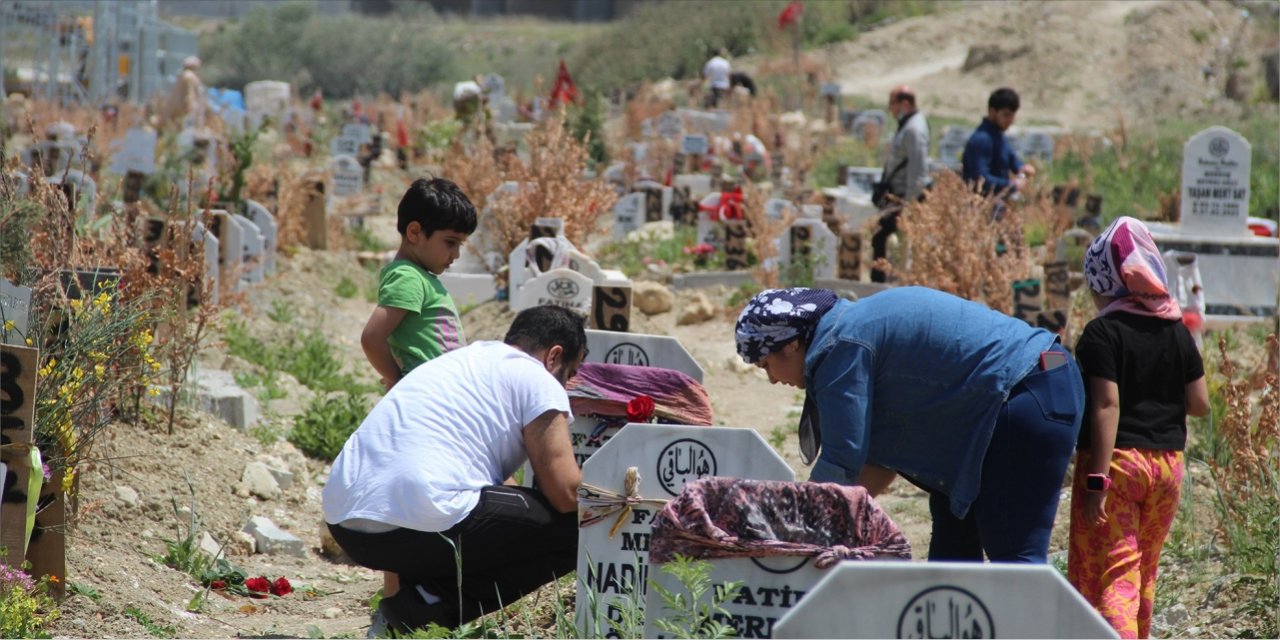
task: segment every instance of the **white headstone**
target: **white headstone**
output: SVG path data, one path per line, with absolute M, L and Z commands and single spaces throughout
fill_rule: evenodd
M 272 214 L 261 204 L 251 200 L 246 200 L 246 208 L 247 216 L 258 228 L 263 237 L 264 275 L 274 274 L 276 270 L 276 260 L 275 256 L 278 246 L 278 226 Z
M 448 270 L 438 276 L 440 281 L 444 286 L 461 311 L 462 307 L 476 305 L 495 299 L 497 292 L 497 285 L 493 275 L 486 273 L 471 273 Z
M 359 139 L 345 136 L 339 136 L 332 139 L 330 146 L 330 154 L 335 157 L 345 156 L 354 157 L 359 153 L 363 141 Z
M 822 219 L 823 215 L 823 209 L 822 205 L 814 204 L 803 204 L 801 207 L 800 217 L 811 219 Z
M 1037 159 L 1045 164 L 1052 163 L 1054 156 L 1055 142 L 1052 134 L 1045 131 L 1029 130 L 1023 134 L 1019 148 L 1019 152 L 1024 160 Z
M 734 597 L 723 603 L 722 607 L 729 615 L 715 614 L 715 619 L 734 628 L 736 638 L 770 638 L 775 625 L 831 571 L 816 568 L 809 557 L 769 557 L 764 558 L 719 558 L 709 560 L 712 569 L 708 575 L 712 585 L 742 581 L 742 585 Z M 668 609 L 657 590 L 653 589 L 647 593 L 644 638 L 671 638 L 658 626 L 657 620 L 667 618 L 676 613 Z M 649 574 L 649 581 L 675 593 L 684 593 L 684 588 L 676 578 L 661 570 L 662 565 L 654 564 Z M 699 602 L 709 603 L 709 592 Z
M 764 480 L 794 480 L 794 472 L 754 429 L 641 424 L 629 424 L 583 464 L 582 482 L 622 495 L 627 467 L 636 467 L 641 475 L 637 491 L 641 497 L 668 500 L 677 495 L 686 482 L 710 476 L 736 477 Z M 653 518 L 659 509 L 657 505 L 643 504 L 634 508 L 611 539 L 609 533 L 617 516 L 607 516 L 597 523 L 579 529 L 577 611 L 578 629 L 592 630 L 598 624 L 605 632 L 609 628 L 605 618 L 615 619 L 621 614 L 615 602 L 628 600 L 630 589 L 639 590 L 638 602 L 643 602 L 649 579 L 655 577 L 648 564 L 648 549 Z M 588 590 L 596 590 L 600 611 L 591 611 Z M 590 511 L 580 499 L 579 518 L 590 517 Z
M 567 308 L 585 316 L 590 314 L 593 282 L 588 277 L 570 269 L 561 268 L 551 270 L 526 282 L 511 295 L 511 309 L 517 312 L 534 306 L 549 305 Z
M 247 110 L 256 116 L 255 128 L 261 125 L 261 119 L 266 116 L 270 116 L 277 125 L 281 123 L 289 107 L 291 96 L 291 88 L 289 83 L 274 81 L 264 80 L 247 83 L 244 87 L 243 93 Z
M 233 137 L 238 137 L 244 135 L 250 123 L 247 112 L 237 107 L 225 107 L 219 115 L 223 122 L 226 134 Z
M 695 228 L 697 242 L 709 244 L 719 249 L 724 244 L 723 233 L 723 224 L 719 221 L 712 221 L 708 213 L 701 211 L 697 213 Z
M 622 239 L 628 233 L 641 227 L 644 220 L 644 210 L 646 199 L 644 192 L 632 192 L 618 198 L 614 207 L 615 223 L 613 236 L 615 240 Z
M 785 270 L 795 261 L 794 253 L 807 244 L 812 257 L 810 263 L 814 278 L 834 278 L 838 265 L 839 240 L 823 221 L 810 218 L 798 218 L 778 240 L 778 251 L 777 258 L 779 266 Z
M 885 111 L 877 109 L 861 111 L 854 119 L 852 125 L 852 135 L 859 137 L 863 137 L 865 128 L 869 124 L 874 124 L 879 131 L 883 133 L 889 117 Z
M 1181 199 L 1181 228 L 1186 232 L 1218 236 L 1247 236 L 1247 222 L 1250 194 L 1251 146 L 1244 137 L 1226 127 L 1214 126 L 1195 134 L 1184 143 L 1183 153 Z
M 938 145 L 937 156 L 938 162 L 952 169 L 959 169 L 961 165 L 961 157 L 971 132 L 958 126 L 948 126 L 943 129 L 943 135 Z
M 203 246 L 204 254 L 204 269 L 205 277 L 211 279 L 211 304 L 218 304 L 220 293 L 219 294 L 221 280 L 219 271 L 220 251 L 220 242 L 214 234 L 209 232 L 201 223 L 196 223 L 192 229 L 191 236 L 192 242 Z
M 219 242 L 220 252 L 218 257 L 219 271 L 219 281 L 226 279 L 230 291 L 241 291 L 240 281 L 242 276 L 244 235 L 239 225 L 228 212 L 221 210 L 215 210 L 211 212 L 215 231 L 212 235 L 216 236 Z
M 685 134 L 682 138 L 682 143 L 681 148 L 682 152 L 688 155 L 707 155 L 709 148 L 709 141 L 707 135 L 689 134 Z
M 157 132 L 152 129 L 131 128 L 127 132 L 125 137 L 115 142 L 112 157 L 111 172 L 122 175 L 128 172 L 133 171 L 149 175 L 154 172 L 155 154 L 155 149 L 157 141 Z
M 799 213 L 794 203 L 788 200 L 777 198 L 771 198 L 765 202 L 764 209 L 766 216 L 772 219 L 782 219 L 787 211 L 789 210 L 797 214 Z
M 354 157 L 349 155 L 343 155 L 333 158 L 330 164 L 333 177 L 333 197 L 347 197 L 357 195 L 363 191 L 363 169 Z
M 589 352 L 585 361 L 589 362 L 665 368 L 679 371 L 701 383 L 704 375 L 702 367 L 675 337 L 667 336 L 615 332 L 588 329 L 586 333 Z
M 830 97 L 835 98 L 840 96 L 842 87 L 837 83 L 824 83 L 820 85 L 820 96 L 825 97 Z
M 357 140 L 359 144 L 367 143 L 371 136 L 371 129 L 370 125 L 359 123 L 347 123 L 342 128 L 341 137 Z
M 712 192 L 711 181 L 711 176 L 706 174 L 680 174 L 675 176 L 673 182 L 675 187 L 689 187 L 691 198 L 698 200 Z
M 994 638 L 1117 638 L 1116 633 L 1105 621 L 1056 570 L 1047 565 L 1025 565 L 935 562 L 923 563 L 874 561 L 840 563 L 773 628 L 775 638 Z
M 265 276 L 265 244 L 264 235 L 256 224 L 248 218 L 236 214 L 231 217 L 239 225 L 243 234 L 243 252 L 244 272 L 241 279 L 252 284 L 262 283 Z
M 12 345 L 25 346 L 25 340 L 28 336 L 31 291 L 29 287 L 16 285 L 4 278 L 0 278 L 0 338 L 3 343 Z M 11 320 L 14 325 L 13 329 L 4 329 Z
M 684 129 L 684 125 L 680 116 L 676 113 L 671 111 L 667 111 L 658 116 L 656 123 L 658 136 L 663 138 L 674 139 L 683 135 Z

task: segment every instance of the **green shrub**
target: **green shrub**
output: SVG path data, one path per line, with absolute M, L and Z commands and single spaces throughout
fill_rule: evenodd
M 358 382 L 351 375 L 342 372 L 342 363 L 334 354 L 329 339 L 319 331 L 309 330 L 301 334 L 291 333 L 281 339 L 268 344 L 260 338 L 249 334 L 243 322 L 233 319 L 227 322 L 224 337 L 229 353 L 268 370 L 282 370 L 294 376 L 300 383 L 317 391 L 343 391 L 360 392 L 377 389 L 371 385 Z M 270 372 L 264 380 L 268 383 L 268 396 L 275 395 L 270 389 L 272 379 Z
M 346 299 L 351 299 L 360 292 L 356 284 L 344 275 L 335 288 L 335 294 L 341 298 Z
M 327 461 L 334 460 L 346 441 L 364 419 L 368 411 L 368 406 L 363 396 L 351 393 L 338 396 L 317 397 L 308 406 L 303 414 L 296 419 L 287 439 L 307 456 Z
M 50 637 L 43 629 L 60 616 L 56 603 L 48 594 L 48 579 L 34 580 L 24 571 L 0 563 L 0 638 L 27 638 Z
M 176 637 L 176 630 L 170 626 L 163 626 L 153 621 L 149 615 L 143 612 L 137 607 L 133 605 L 129 605 L 123 611 L 124 615 L 134 620 L 144 628 L 151 635 L 158 638 L 172 638 Z

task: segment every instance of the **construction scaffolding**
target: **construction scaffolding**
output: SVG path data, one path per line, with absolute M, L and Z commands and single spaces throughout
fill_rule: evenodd
M 197 36 L 192 32 L 172 26 L 159 19 L 156 0 L 7 0 L 0 3 L 0 67 L 3 71 L 3 94 L 18 92 L 60 104 L 84 104 L 101 105 L 123 101 L 144 102 L 156 93 L 168 90 L 181 68 L 183 59 L 197 54 Z

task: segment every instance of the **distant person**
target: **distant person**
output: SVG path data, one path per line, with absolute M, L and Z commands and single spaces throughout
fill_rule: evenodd
M 198 74 L 201 64 L 199 57 L 191 56 L 184 59 L 182 67 L 166 101 L 162 113 L 165 126 L 175 128 L 182 128 L 185 118 L 189 115 L 194 115 L 198 124 L 202 124 L 206 91 Z
M 991 94 L 988 101 L 988 113 L 966 143 L 962 160 L 962 178 L 985 195 L 993 193 L 1016 192 L 1025 189 L 1027 181 L 1036 174 L 1034 166 L 1024 163 L 1013 148 L 1008 145 L 1005 133 L 1014 122 L 1020 105 L 1019 95 L 1011 88 L 1000 88 Z
M 390 630 L 402 634 L 436 623 L 449 628 L 503 608 L 576 567 L 578 546 L 577 494 L 581 477 L 569 436 L 570 404 L 565 388 L 587 352 L 584 319 L 568 309 L 540 305 L 518 313 L 502 342 L 484 341 L 451 352 L 413 370 L 375 406 L 338 454 L 322 493 L 325 523 L 335 540 L 355 562 L 372 569 L 399 574 L 403 587 L 394 595 L 381 599 L 378 610 Z M 528 460 L 538 480 L 537 489 L 503 485 Z
M 708 86 L 708 93 L 704 104 L 709 108 L 717 108 L 722 100 L 726 97 L 731 87 L 730 81 L 731 71 L 730 63 L 726 58 L 726 53 L 723 49 L 719 49 L 714 56 L 705 63 L 702 74 Z
M 453 91 L 453 103 L 456 119 L 468 124 L 483 110 L 483 91 L 478 81 L 473 79 L 455 83 Z
M 730 82 L 731 88 L 741 88 L 747 91 L 751 97 L 755 97 L 757 92 L 757 87 L 752 77 L 745 72 L 737 71 L 733 71 L 730 75 Z
M 914 91 L 904 84 L 890 91 L 888 110 L 898 122 L 898 128 L 890 144 L 882 172 L 881 187 L 875 191 L 886 194 L 873 203 L 881 210 L 878 229 L 872 238 L 873 260 L 887 257 L 887 239 L 898 230 L 898 223 L 904 203 L 919 199 L 922 195 L 928 179 L 928 166 L 930 135 L 926 117 L 918 110 Z M 873 268 L 871 272 L 871 281 L 886 282 L 886 272 Z
M 1149 634 L 1161 548 L 1179 508 L 1187 431 L 1186 415 L 1205 416 L 1210 408 L 1201 354 L 1182 320 L 1181 307 L 1168 291 L 1163 259 L 1144 224 L 1131 217 L 1119 217 L 1089 246 L 1083 266 L 1099 315 L 1087 324 L 1075 349 L 1086 384 L 1087 411 L 1080 437 L 1071 495 L 1068 579 L 1123 638 L 1147 638 Z

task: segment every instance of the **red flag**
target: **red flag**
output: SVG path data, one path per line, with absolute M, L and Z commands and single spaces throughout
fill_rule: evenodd
M 567 69 L 565 62 L 561 60 L 555 82 L 550 97 L 550 103 L 553 108 L 558 104 L 566 104 L 577 101 L 579 97 L 579 93 Z
M 780 13 L 777 18 L 777 24 L 779 29 L 785 29 L 798 21 L 800 16 L 803 12 L 803 4 L 798 0 L 792 0 Z

